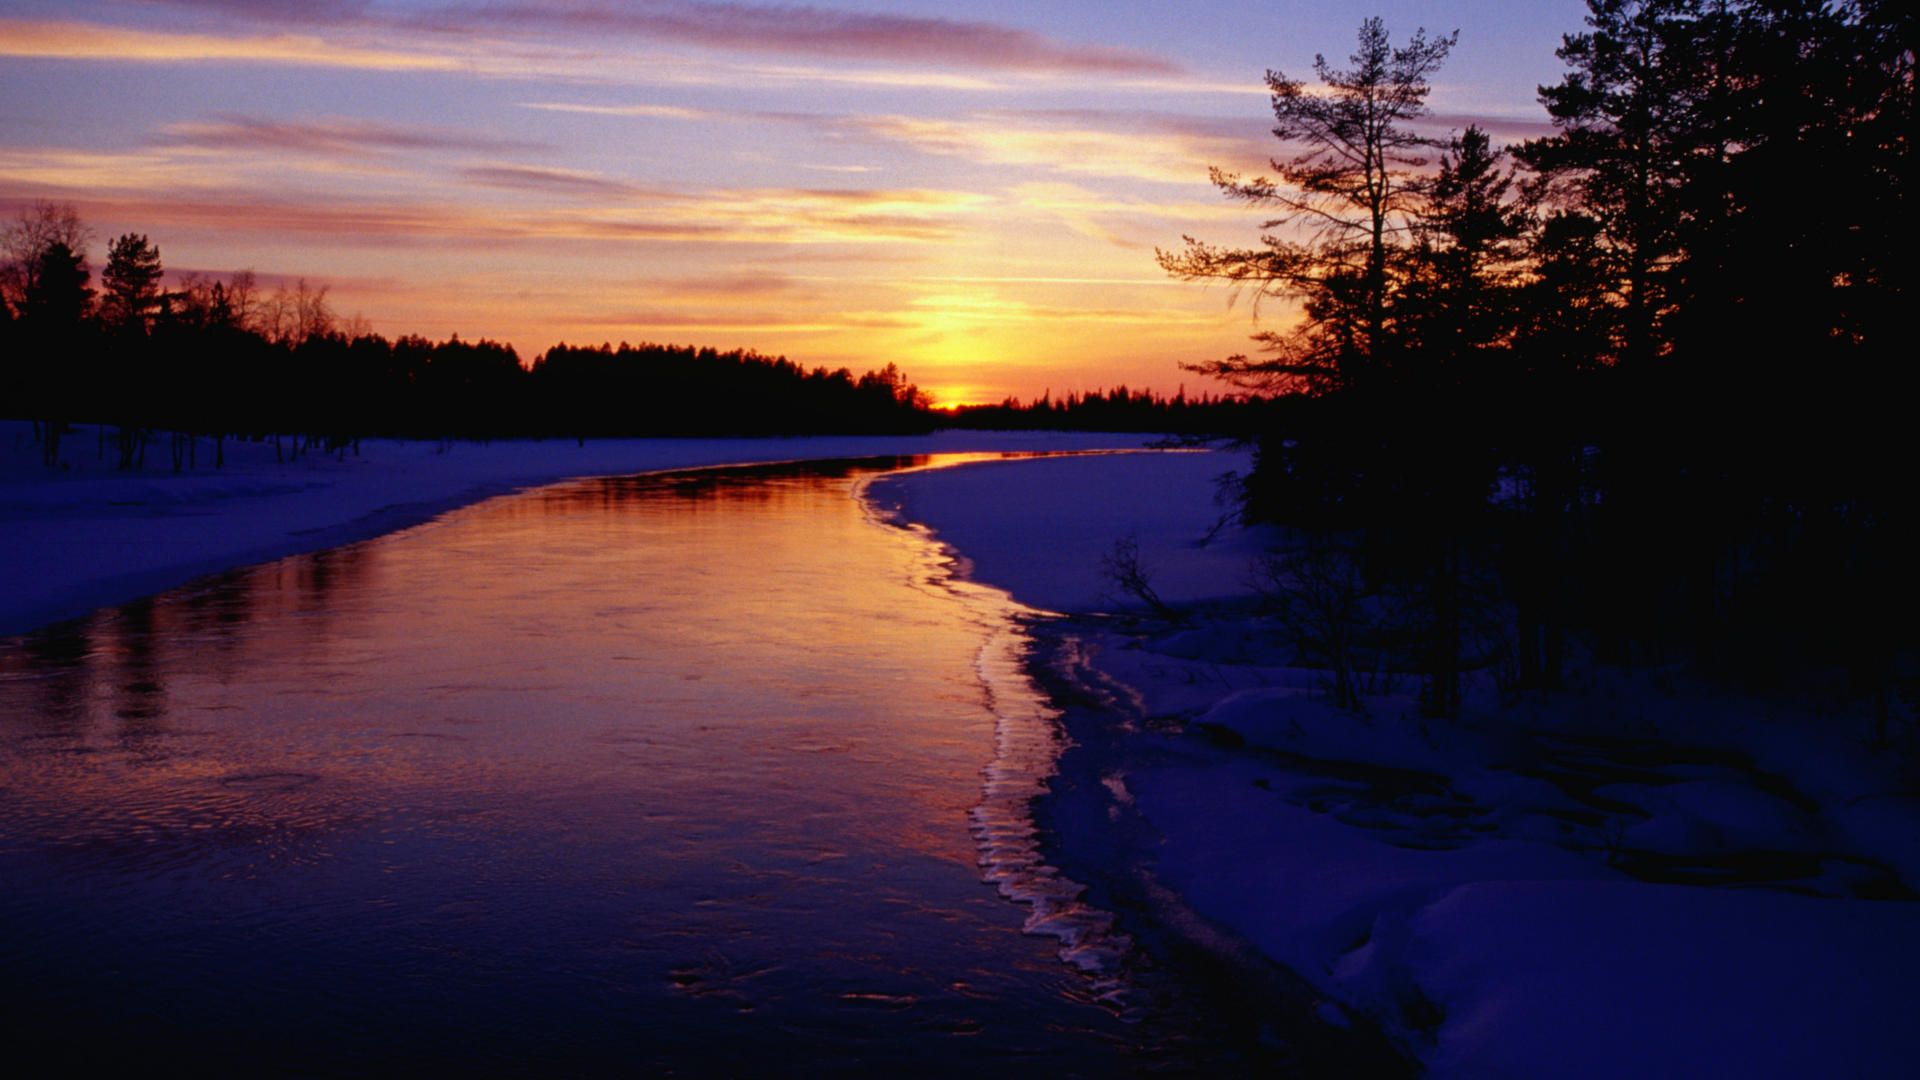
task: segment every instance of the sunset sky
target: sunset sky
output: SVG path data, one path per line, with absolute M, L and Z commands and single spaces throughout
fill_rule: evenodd
M 359 2 L 355 0 L 5 0 L 0 5 L 0 210 L 10 217 L 36 198 L 73 202 L 93 229 L 96 272 L 111 235 L 148 233 L 172 272 L 254 269 L 267 284 L 300 277 L 326 285 L 341 316 L 363 315 L 378 332 L 507 339 L 528 359 L 555 342 L 647 341 L 752 347 L 812 366 L 899 366 L 944 404 L 1108 386 L 1202 387 L 1176 365 L 1243 350 L 1251 315 L 1225 291 L 1167 281 L 1152 254 L 1187 234 L 1222 242 L 1252 241 L 1261 215 L 1226 205 L 1206 182 L 1207 165 L 1256 170 L 1276 148 L 1261 75 L 1269 67 L 1307 76 L 1316 50 L 1344 64 L 1361 17 L 1382 14 L 1397 44 L 1418 26 L 1462 36 L 1431 97 L 1438 132 L 1478 122 L 1506 141 L 1546 131 L 1534 88 L 1559 78 L 1558 38 L 1582 26 L 1579 0 L 1388 1 L 1364 7 L 1327 0 L 860 2 Z

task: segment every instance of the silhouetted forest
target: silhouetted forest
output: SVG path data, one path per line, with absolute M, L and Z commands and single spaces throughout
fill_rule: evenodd
M 950 427 L 995 430 L 1065 430 L 1247 437 L 1261 429 L 1270 404 L 1264 396 L 1241 394 L 1188 396 L 1183 388 L 1171 397 L 1122 385 L 1106 390 L 1071 392 L 1057 399 L 1049 392 L 1028 403 L 1012 397 L 995 404 L 964 406 L 951 410 L 943 422 Z
M 295 435 L 295 446 L 338 446 L 369 435 L 450 438 L 667 436 L 922 432 L 940 425 L 985 428 L 1248 434 L 1256 405 L 1239 396 L 1169 397 L 1123 388 L 935 413 L 928 398 L 892 364 L 858 375 L 745 351 L 650 344 L 588 347 L 556 345 L 525 365 L 512 347 L 491 341 L 431 340 L 411 335 L 390 340 L 334 315 L 324 289 L 300 281 L 264 291 L 248 271 L 221 278 L 191 276 L 167 289 L 158 247 L 141 233 L 115 238 L 97 290 L 85 254 L 89 232 L 71 207 L 42 202 L 20 216 L 1 237 L 6 271 L 0 292 L 0 412 L 39 423 L 49 463 L 58 459 L 60 433 L 73 422 L 103 423 L 115 427 L 122 466 L 143 464 L 153 431 L 176 433 L 173 465 L 197 450 L 193 436 L 211 437 L 217 463 L 226 436 Z
M 1912 399 L 1902 392 L 1912 363 L 1911 140 L 1914 115 L 1915 8 L 1882 0 L 1590 0 L 1586 29 L 1563 39 L 1564 78 L 1540 92 L 1555 133 L 1501 148 L 1477 127 L 1435 139 L 1424 100 L 1455 39 L 1418 33 L 1395 45 L 1378 19 L 1363 23 L 1349 69 L 1321 60 L 1311 82 L 1269 72 L 1278 175 L 1250 179 L 1214 170 L 1216 187 L 1273 218 L 1257 247 L 1221 247 L 1191 239 L 1159 259 L 1173 276 L 1255 289 L 1296 306 L 1298 324 L 1256 336 L 1260 351 L 1199 367 L 1238 386 L 1281 392 L 1244 493 L 1249 517 L 1300 527 L 1308 552 L 1279 574 L 1297 583 L 1345 581 L 1330 565 L 1354 567 L 1357 590 L 1401 597 L 1433 712 L 1457 708 L 1463 667 L 1494 668 L 1511 691 L 1558 685 L 1573 654 L 1656 666 L 1683 661 L 1756 683 L 1818 685 L 1874 699 L 1881 715 L 1920 688 Z
M 812 369 L 751 351 L 648 344 L 590 348 L 557 345 L 525 366 L 511 346 L 485 340 L 436 342 L 410 335 L 391 340 L 337 320 L 322 289 L 300 282 L 266 293 L 247 272 L 224 279 L 192 277 L 166 290 L 158 247 L 142 234 L 114 239 L 96 291 L 85 255 L 87 229 L 70 207 L 42 202 L 22 215 L 3 235 L 6 276 L 0 287 L 0 411 L 38 423 L 49 463 L 58 459 L 60 432 L 74 421 L 105 423 L 117 428 L 122 465 L 138 464 L 154 430 L 213 437 L 239 436 L 296 435 L 298 444 L 340 445 L 367 435 L 464 438 L 925 432 L 935 426 L 928 399 L 892 365 L 857 376 L 847 370 Z

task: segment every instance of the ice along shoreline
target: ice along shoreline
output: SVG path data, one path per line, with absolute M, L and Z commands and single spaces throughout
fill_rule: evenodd
M 1142 907 L 1177 940 L 1222 958 L 1227 978 L 1261 982 L 1267 964 L 1299 976 L 1333 1025 L 1355 1013 L 1433 1076 L 1814 1075 L 1900 1076 L 1920 1054 L 1920 1033 L 1902 1019 L 1920 1008 L 1920 803 L 1908 761 L 1865 749 L 1871 718 L 1780 699 L 1749 699 L 1660 672 L 1596 669 L 1580 673 L 1581 693 L 1504 704 L 1482 692 L 1455 725 L 1421 720 L 1409 684 L 1369 698 L 1366 717 L 1331 709 L 1246 587 L 1245 555 L 1274 538 L 1216 533 L 1207 499 L 1168 488 L 1176 459 L 1105 458 L 970 467 L 879 481 L 894 503 L 962 553 L 976 579 L 1003 586 L 1028 605 L 1078 614 L 1038 625 L 1031 670 L 1063 710 L 1070 747 L 1037 813 L 1066 872 Z M 1184 616 L 1168 624 L 1103 593 L 1096 556 L 1120 535 L 1133 535 L 1160 591 Z M 1191 458 L 1190 488 L 1204 493 L 1211 470 Z M 1143 511 L 1141 491 L 1170 495 Z

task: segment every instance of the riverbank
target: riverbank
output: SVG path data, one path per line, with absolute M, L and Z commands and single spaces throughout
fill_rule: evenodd
M 224 466 L 215 469 L 212 441 L 201 439 L 193 453 L 198 467 L 173 472 L 164 438 L 155 442 L 145 468 L 119 472 L 110 438 L 87 425 L 66 436 L 59 467 L 47 469 L 26 421 L 0 421 L 0 635 L 15 634 L 166 589 L 207 574 L 361 540 L 425 522 L 444 512 L 505 493 L 573 478 L 733 464 L 961 451 L 1058 451 L 1140 447 L 1145 440 L 1135 436 L 1061 433 L 940 432 L 932 435 L 734 439 L 637 439 L 462 442 L 367 440 L 343 453 L 309 452 L 290 459 L 291 443 L 226 441 Z
M 1208 480 L 1244 458 L 1163 457 L 975 465 L 877 482 L 877 499 L 955 546 L 977 580 L 1007 588 L 1021 602 L 1071 616 L 1035 621 L 1032 667 L 1059 707 L 1070 746 L 1036 812 L 1061 870 L 1246 973 L 1262 962 L 1297 977 L 1323 999 L 1324 1021 L 1372 1025 L 1435 1076 L 1899 1076 L 1920 1056 L 1920 1036 L 1908 1021 L 1920 1004 L 1920 811 L 1910 756 L 1869 748 L 1870 718 L 1837 702 L 1743 699 L 1665 672 L 1583 671 L 1571 694 L 1504 705 L 1484 686 L 1456 724 L 1420 719 L 1410 684 L 1374 686 L 1362 717 L 1331 708 L 1320 693 L 1326 673 L 1302 666 L 1247 584 L 1249 558 L 1273 538 L 1220 529 Z M 1138 539 L 1139 564 L 1177 619 L 1160 618 L 1102 581 L 1099 556 L 1127 534 Z

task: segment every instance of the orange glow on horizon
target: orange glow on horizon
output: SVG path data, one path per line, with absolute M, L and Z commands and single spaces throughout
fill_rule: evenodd
M 1166 279 L 1153 256 L 1186 235 L 1235 244 L 1258 235 L 1262 214 L 1218 198 L 1207 166 L 1259 173 L 1274 150 L 1253 65 L 1173 56 L 1163 35 L 1066 9 L 998 23 L 879 16 L 856 41 L 832 8 L 746 6 L 695 28 L 634 13 L 529 8 L 509 24 L 478 9 L 447 9 L 444 26 L 408 21 L 382 6 L 338 5 L 287 30 L 231 5 L 199 5 L 193 18 L 79 0 L 53 18 L 0 17 L 1 84 L 34 86 L 33 115 L 0 132 L 0 220 L 41 199 L 73 204 L 95 235 L 89 255 L 98 274 L 109 238 L 129 231 L 150 236 L 173 274 L 255 271 L 262 281 L 323 285 L 338 316 L 385 336 L 492 338 L 531 360 L 553 344 L 653 343 L 751 349 L 808 366 L 868 371 L 893 363 L 944 407 L 1127 386 L 1171 394 L 1190 377 L 1179 367 L 1244 352 L 1254 327 L 1248 298 Z M 1273 304 L 1257 329 L 1282 329 L 1298 314 Z M 112 123 L 103 120 L 99 87 L 114 86 Z M 232 91 L 209 99 L 209 77 Z
M 451 57 L 332 43 L 312 36 L 289 34 L 235 36 L 132 29 L 81 22 L 0 19 L 0 56 L 147 63 L 215 62 L 246 62 L 352 68 L 386 71 L 458 71 L 461 62 Z

